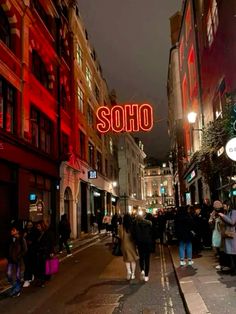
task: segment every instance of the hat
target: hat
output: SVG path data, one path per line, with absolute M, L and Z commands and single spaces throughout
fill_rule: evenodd
M 222 208 L 223 206 L 222 202 L 218 200 L 214 201 L 213 205 L 214 209 L 216 209 L 217 210 Z

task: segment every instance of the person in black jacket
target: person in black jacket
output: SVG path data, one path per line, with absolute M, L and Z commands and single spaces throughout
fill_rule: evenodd
M 176 234 L 177 238 L 179 242 L 179 248 L 180 266 L 185 266 L 186 264 L 185 257 L 187 257 L 188 262 L 188 266 L 193 264 L 192 257 L 192 239 L 195 234 L 194 229 L 194 224 L 193 219 L 189 211 L 188 212 L 188 207 L 180 207 L 177 213 L 175 222 Z
M 23 258 L 27 251 L 27 245 L 25 239 L 21 236 L 19 228 L 17 225 L 11 227 L 11 231 L 10 232 L 11 236 L 7 247 L 7 256 L 6 256 L 8 261 L 7 268 L 7 275 L 8 281 L 11 285 L 10 297 L 11 296 L 19 296 L 21 291 L 21 274 L 23 263 Z M 15 276 L 14 274 L 15 271 Z
M 67 256 L 71 256 L 72 255 L 70 249 L 68 242 L 69 238 L 70 240 L 71 229 L 70 224 L 67 218 L 67 215 L 65 214 L 63 214 L 59 223 L 59 252 L 62 253 L 63 248 L 63 244 L 65 247 L 67 252 Z
M 141 280 L 144 280 L 146 283 L 149 279 L 148 274 L 149 276 L 150 260 L 150 255 L 153 248 L 152 229 L 152 222 L 143 218 L 142 216 L 137 216 L 133 226 L 133 237 L 137 246 L 139 254 L 140 259 L 139 259 L 141 274 Z
M 40 221 L 36 223 L 36 228 L 38 232 L 38 236 L 36 242 L 36 262 L 35 273 L 36 285 L 39 286 L 44 287 L 45 283 L 49 278 L 46 274 L 46 260 L 53 256 L 54 254 L 54 245 L 53 234 L 44 221 Z

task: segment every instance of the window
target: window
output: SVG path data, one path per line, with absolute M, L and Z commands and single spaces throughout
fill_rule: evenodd
M 196 87 L 197 80 L 196 75 L 196 67 L 195 56 L 193 46 L 192 46 L 189 53 L 188 62 L 189 80 L 190 95 L 192 96 Z
M 63 160 L 68 160 L 69 154 L 69 138 L 67 134 L 63 133 L 62 132 L 61 141 L 61 153 L 63 157 Z
M 89 156 L 88 161 L 89 165 L 93 168 L 94 168 L 94 148 L 93 144 L 89 142 L 88 149 L 88 158 Z
M 76 55 L 77 61 L 80 67 L 82 68 L 83 62 L 83 53 L 81 48 L 79 44 L 77 44 L 77 48 Z
M 6 15 L 4 11 L 0 5 L 0 40 L 2 40 L 10 49 L 11 43 L 11 29 L 10 24 Z
M 39 0 L 33 0 L 32 3 L 33 1 L 33 6 L 34 8 L 37 12 L 41 19 L 50 31 L 50 26 L 49 17 L 41 4 Z
M 30 118 L 31 124 L 31 131 L 32 135 L 31 139 L 31 143 L 38 148 L 44 152 L 48 154 L 52 154 L 52 141 L 53 135 L 52 124 L 50 120 L 39 111 L 33 107 L 31 107 L 31 114 Z
M 181 70 L 182 67 L 184 55 L 184 39 L 182 38 L 180 42 L 179 52 L 179 56 L 180 68 Z
M 79 111 L 83 113 L 84 109 L 84 94 L 81 88 L 78 86 L 78 107 Z
M 92 75 L 90 70 L 88 66 L 86 66 L 86 81 L 88 86 L 91 91 L 92 89 Z
M 185 113 L 187 110 L 188 102 L 188 98 L 187 83 L 186 75 L 185 73 L 184 78 L 182 84 L 182 89 L 183 105 L 183 109 Z
M 105 174 L 107 177 L 108 173 L 108 161 L 109 160 L 105 159 Z
M 188 40 L 192 26 L 191 28 L 191 8 L 189 3 L 188 8 L 186 14 L 186 23 L 185 21 L 186 25 L 186 41 L 188 41 Z
M 61 85 L 61 107 L 66 111 L 68 111 L 69 108 L 67 107 L 69 107 L 67 103 L 67 97 L 66 90 L 64 85 Z
M 88 104 L 87 115 L 87 121 L 89 126 L 93 127 L 93 121 L 94 123 L 93 116 L 93 111 L 92 107 Z
M 100 102 L 100 92 L 98 87 L 95 83 L 95 96 L 98 103 Z
M 97 171 L 101 173 L 102 173 L 102 156 L 100 152 L 98 150 L 97 153 Z
M 111 137 L 110 137 L 109 141 L 110 153 L 113 154 L 113 141 Z
M 218 9 L 217 5 L 216 0 L 213 0 L 208 12 L 207 19 L 207 37 L 209 48 L 212 44 L 214 39 L 214 36 L 217 30 L 219 23 Z
M 81 131 L 79 131 L 79 138 L 80 142 L 79 155 L 80 159 L 85 160 L 86 156 L 85 151 L 85 134 Z
M 1 77 L 0 78 L 0 128 L 1 128 L 8 132 L 13 133 L 15 132 L 16 128 L 16 89 L 5 80 Z
M 38 51 L 33 50 L 32 55 L 32 72 L 35 76 L 42 84 L 45 88 L 49 89 L 49 75 L 48 75 L 46 67 L 43 61 L 37 52 Z

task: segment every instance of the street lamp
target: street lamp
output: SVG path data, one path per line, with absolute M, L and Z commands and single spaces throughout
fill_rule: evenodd
M 195 124 L 197 117 L 197 113 L 193 111 L 191 112 L 189 112 L 187 116 L 188 122 L 193 125 L 194 124 Z M 198 129 L 192 128 L 193 131 L 203 131 L 203 129 L 201 128 L 196 128 Z

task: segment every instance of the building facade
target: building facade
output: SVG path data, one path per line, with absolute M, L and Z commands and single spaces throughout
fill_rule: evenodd
M 181 25 L 178 40 L 176 47 L 171 49 L 171 57 L 174 49 L 178 48 L 183 121 L 182 122 L 183 146 L 183 168 L 184 172 L 178 171 L 178 175 L 184 179 L 185 188 L 184 199 L 187 204 L 201 203 L 207 198 L 213 200 L 219 197 L 223 199 L 230 196 L 232 188 L 235 183 L 233 179 L 235 174 L 232 165 L 226 155 L 224 150 L 227 139 L 234 135 L 234 130 L 225 132 L 231 128 L 229 124 L 222 126 L 223 121 L 226 116 L 225 110 L 229 104 L 227 98 L 231 96 L 231 104 L 235 103 L 235 74 L 233 68 L 235 49 L 234 19 L 235 1 L 226 1 L 211 0 L 207 1 L 193 0 L 185 0 L 183 4 Z M 172 89 L 175 80 L 169 69 L 168 84 L 169 102 L 173 102 Z M 178 156 L 178 149 L 173 147 L 174 155 Z M 211 156 L 209 161 L 209 167 L 201 165 L 207 165 L 208 156 Z M 219 132 L 217 134 L 217 125 L 221 125 Z M 175 144 L 175 138 L 172 132 L 172 139 Z M 208 138 L 213 138 L 207 145 Z M 221 141 L 224 133 L 224 142 Z M 213 161 L 215 166 L 210 166 Z M 210 132 L 210 126 L 214 126 Z M 170 121 L 170 126 L 174 123 Z
M 120 188 L 119 193 L 120 199 L 119 203 L 120 213 L 130 213 L 137 212 L 140 210 L 145 210 L 144 169 L 144 160 L 146 156 L 143 149 L 143 144 L 139 140 L 128 133 L 121 133 L 119 136 L 119 146 L 118 150 L 119 170 L 119 184 Z
M 155 213 L 158 209 L 165 208 L 169 206 L 175 206 L 175 201 L 173 181 L 173 176 L 170 167 L 165 163 L 163 163 L 162 166 L 157 166 L 145 167 L 144 176 L 145 186 L 146 208 L 149 212 Z
M 80 18 L 78 7 L 73 1 L 52 1 L 38 0 L 26 1 L 2 0 L 0 4 L 0 163 L 0 193 L 1 197 L 0 224 L 0 242 L 3 243 L 8 235 L 8 228 L 12 220 L 47 220 L 56 231 L 60 215 L 66 212 L 72 227 L 72 237 L 78 237 L 82 231 L 87 232 L 90 225 L 89 221 L 90 213 L 98 210 L 112 212 L 116 211 L 118 191 L 118 159 L 117 138 L 112 135 L 101 136 L 96 130 L 95 112 L 98 106 L 110 103 L 109 92 L 94 50 L 89 45 L 87 33 Z

